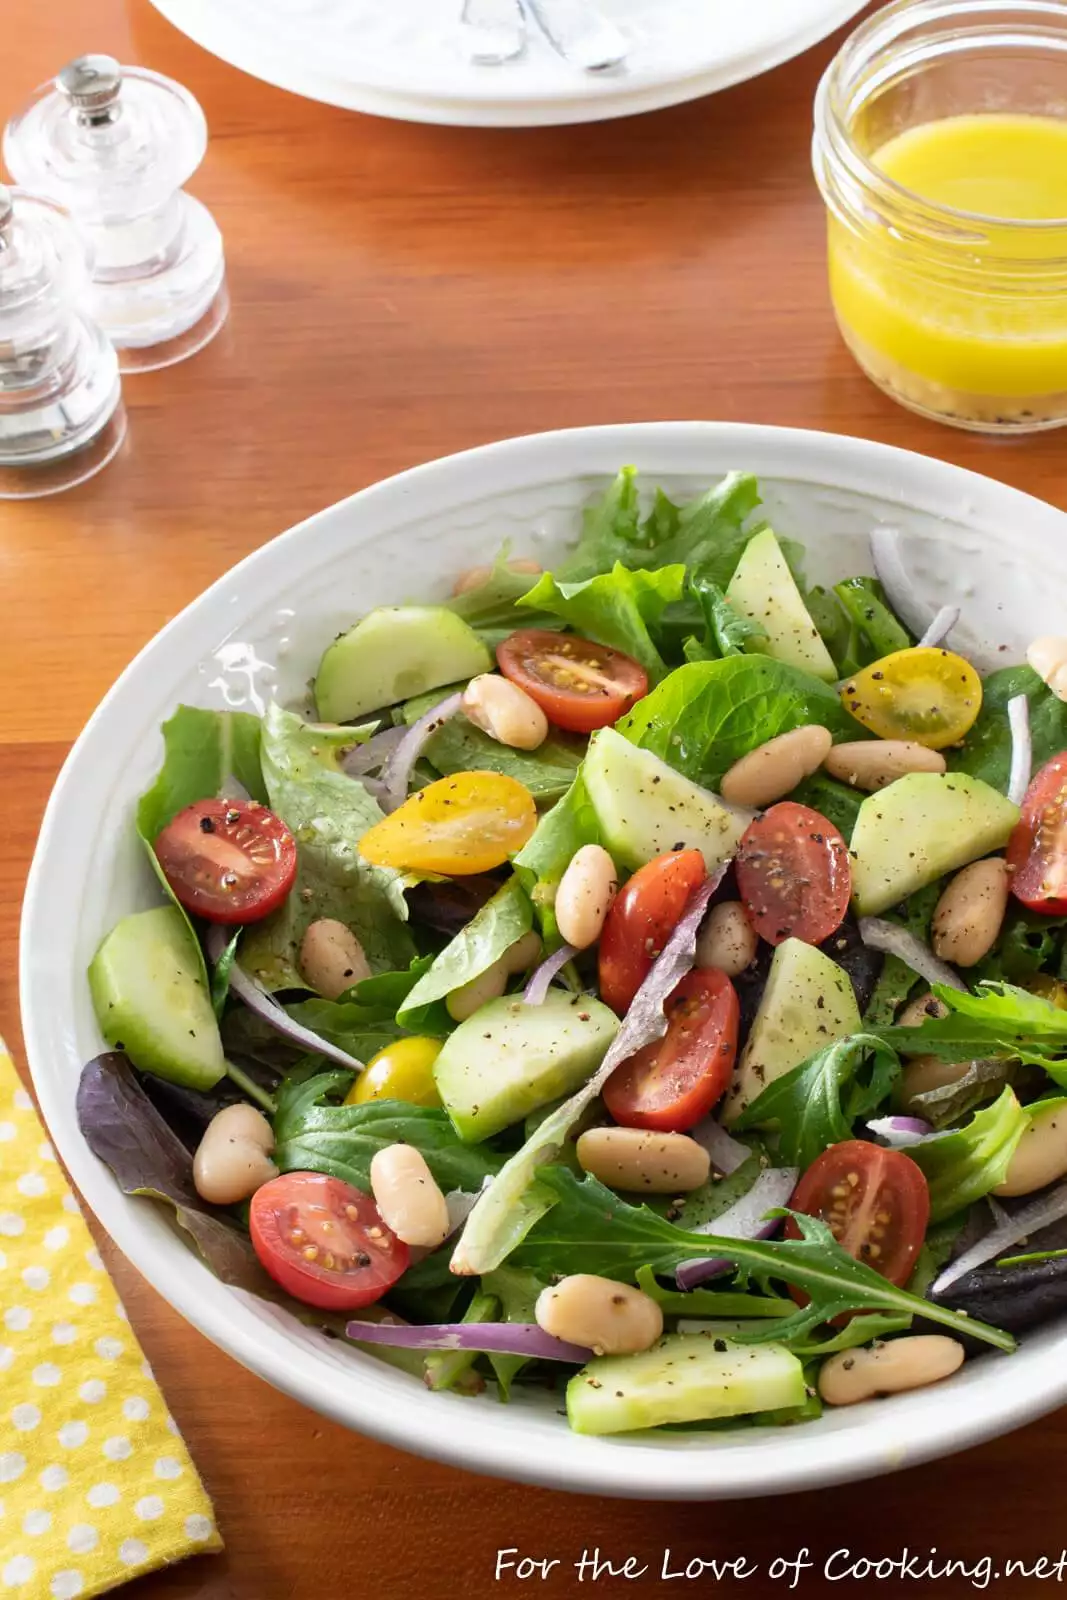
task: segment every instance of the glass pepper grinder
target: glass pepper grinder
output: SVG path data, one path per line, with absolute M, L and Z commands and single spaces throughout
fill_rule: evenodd
M 90 284 L 90 265 L 85 243 L 63 211 L 46 199 L 0 186 L 0 499 L 34 498 L 69 488 L 92 476 L 110 461 L 122 443 L 126 427 L 116 353 L 106 335 L 87 317 L 84 307 Z
M 181 84 L 146 69 L 122 66 L 110 56 L 86 55 L 66 65 L 53 83 L 43 84 L 5 130 L 3 150 L 8 167 L 20 183 L 46 195 L 70 211 L 94 249 L 91 313 L 116 346 L 122 372 L 147 371 L 170 365 L 197 352 L 219 331 L 228 310 L 222 235 L 207 208 L 181 189 L 202 162 L 207 144 L 207 125 L 200 105 Z

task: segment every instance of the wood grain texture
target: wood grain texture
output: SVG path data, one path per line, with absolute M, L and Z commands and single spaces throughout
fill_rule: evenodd
M 0 647 L 0 775 L 7 811 L 0 863 L 0 1030 L 17 1039 L 15 964 L 18 904 L 41 810 L 67 746 L 116 674 L 165 621 L 231 564 L 292 523 L 390 472 L 504 435 L 586 423 L 698 417 L 786 424 L 868 436 L 945 458 L 1067 505 L 1062 435 L 1001 444 L 927 425 L 885 400 L 856 370 L 837 338 L 826 298 L 822 208 L 808 168 L 812 94 L 833 42 L 763 79 L 697 104 L 625 122 L 558 130 L 477 132 L 395 124 L 308 104 L 233 72 L 181 38 L 141 0 L 4 0 L 0 101 L 5 116 L 73 53 L 95 48 L 160 69 L 189 85 L 208 111 L 213 143 L 192 187 L 213 209 L 226 237 L 234 314 L 219 340 L 188 365 L 126 382 L 131 433 L 119 460 L 83 491 L 29 506 L 0 505 L 0 576 L 5 602 Z M 613 1503 L 498 1484 L 423 1462 L 348 1434 L 276 1394 L 189 1330 L 111 1249 L 107 1253 L 132 1318 L 215 1499 L 229 1551 L 130 1587 L 131 1600 L 388 1600 L 411 1588 L 426 1600 L 506 1594 L 740 1593 L 750 1599 L 789 1591 L 765 1576 L 769 1561 L 808 1546 L 816 1563 L 841 1544 L 867 1556 L 912 1551 L 1032 1559 L 1065 1543 L 1059 1482 L 1067 1429 L 1063 1413 L 964 1456 L 863 1487 L 768 1501 L 703 1507 Z M 748 1555 L 765 1573 L 741 1583 L 660 1582 L 663 1547 L 678 1557 Z M 593 1547 L 651 1565 L 643 1578 L 579 1585 L 571 1563 Z M 496 1550 L 562 1560 L 546 1582 L 493 1582 Z M 814 1569 L 801 1577 L 799 1593 L 910 1595 L 916 1584 L 828 1582 Z M 946 1600 L 976 1592 L 961 1576 L 928 1589 Z M 1016 1577 L 1000 1591 L 1022 1600 L 1048 1586 Z

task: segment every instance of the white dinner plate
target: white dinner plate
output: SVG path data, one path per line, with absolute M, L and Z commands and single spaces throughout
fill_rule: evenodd
M 560 58 L 531 24 L 524 56 L 501 66 L 479 66 L 467 60 L 458 25 L 460 0 L 206 0 L 152 0 L 159 11 L 203 48 L 257 77 L 298 94 L 338 106 L 406 120 L 461 125 L 528 126 L 601 120 L 659 108 L 705 95 L 764 72 L 806 50 L 862 10 L 862 0 L 624 0 L 597 0 L 602 10 L 622 29 L 632 49 L 624 66 L 606 74 L 582 73 Z
M 21 1007 L 32 1079 L 54 1140 L 79 1189 L 119 1246 L 166 1300 L 215 1343 L 280 1389 L 346 1425 L 412 1451 L 485 1472 L 586 1492 L 673 1500 L 764 1495 L 868 1476 L 948 1453 L 1022 1423 L 1067 1401 L 1067 1322 L 1029 1334 L 1016 1356 L 986 1354 L 936 1388 L 832 1412 L 806 1426 L 590 1439 L 569 1432 L 555 1395 L 531 1391 L 512 1403 L 428 1392 L 418 1380 L 300 1324 L 286 1312 L 218 1282 L 152 1200 L 127 1198 L 84 1143 L 74 1112 L 81 1065 L 102 1048 L 86 981 L 86 966 L 100 938 L 125 913 L 158 902 L 158 890 L 134 833 L 134 807 L 162 759 L 160 725 L 179 702 L 260 708 L 266 698 L 299 699 L 327 641 L 373 605 L 446 596 L 457 572 L 490 559 L 504 539 L 546 563 L 577 535 L 581 509 L 625 462 L 639 465 L 646 494 L 657 484 L 680 496 L 694 494 L 734 467 L 758 474 L 767 514 L 781 533 L 804 541 L 813 582 L 869 570 L 867 535 L 877 522 L 902 529 L 904 558 L 932 610 L 952 597 L 964 606 L 959 645 L 984 667 L 1020 659 L 1032 635 L 1061 630 L 1067 591 L 1067 516 L 1026 495 L 939 461 L 849 437 L 733 424 L 660 423 L 575 430 L 508 441 L 419 467 L 344 500 L 257 550 L 172 621 L 133 661 L 97 710 L 64 765 L 47 808 L 25 896 L 21 938 Z

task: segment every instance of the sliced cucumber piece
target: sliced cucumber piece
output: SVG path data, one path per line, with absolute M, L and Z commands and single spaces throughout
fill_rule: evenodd
M 604 728 L 594 736 L 582 769 L 586 788 L 601 827 L 604 845 L 620 865 L 635 870 L 666 850 L 693 847 L 702 850 L 710 872 L 733 855 L 752 814 L 727 805 L 718 796 L 687 779 L 650 751 L 639 748 L 613 729 Z
M 787 939 L 776 948 L 764 992 L 722 1109 L 721 1119 L 727 1126 L 733 1123 L 767 1086 L 821 1048 L 860 1029 L 861 1021 L 852 983 L 847 973 L 822 951 L 797 939 Z
M 838 677 L 834 663 L 806 607 L 773 531 L 768 528 L 756 534 L 747 544 L 727 589 L 727 599 L 739 612 L 763 630 L 767 640 L 755 646 L 757 650 L 798 669 L 804 670 L 827 682 L 832 682 Z
M 325 722 L 347 722 L 362 715 L 492 669 L 489 651 L 466 622 L 444 606 L 412 606 L 378 607 L 333 642 L 324 653 L 313 689 L 320 719 Z
M 853 902 L 859 915 L 877 915 L 942 876 L 1005 846 L 1019 818 L 1019 808 L 982 780 L 960 773 L 911 773 L 863 800 L 851 838 Z
M 518 995 L 490 1001 L 453 1031 L 436 1059 L 433 1070 L 438 1092 L 461 1138 L 476 1143 L 521 1120 L 537 1108 L 571 1093 L 585 1083 L 601 1062 L 620 1025 L 614 1013 L 598 1000 L 551 989 L 541 1005 L 526 1005 Z
M 740 1345 L 695 1334 L 667 1335 L 648 1351 L 628 1356 L 605 1356 L 593 1360 L 567 1384 L 567 1414 L 572 1429 L 581 1434 L 606 1435 L 660 1426 L 762 1412 L 801 1405 L 806 1395 L 803 1367 L 796 1356 L 779 1344 Z
M 218 1025 L 201 974 L 196 941 L 180 911 L 172 905 L 125 916 L 100 944 L 89 967 L 89 985 L 99 1026 L 108 1044 L 125 1052 L 136 1067 L 172 1082 L 203 1091 L 212 1088 L 227 1071 Z

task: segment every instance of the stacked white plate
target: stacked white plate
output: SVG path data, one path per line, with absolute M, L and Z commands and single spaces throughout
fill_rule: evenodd
M 225 0 L 153 0 L 165 17 L 202 47 L 252 75 L 304 96 L 350 109 L 419 122 L 480 126 L 534 126 L 610 119 L 691 100 L 755 76 L 803 52 L 862 9 L 862 0 L 600 0 L 599 7 L 624 33 L 631 48 L 624 66 L 605 74 L 583 73 L 557 55 L 531 24 L 524 54 L 498 67 L 471 63 L 459 23 L 460 0 Z

